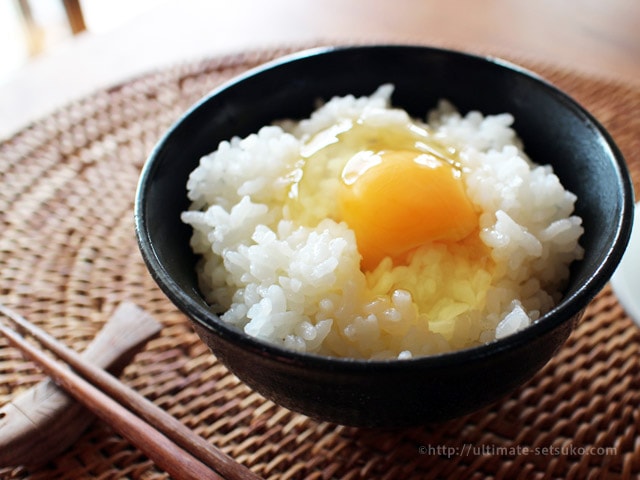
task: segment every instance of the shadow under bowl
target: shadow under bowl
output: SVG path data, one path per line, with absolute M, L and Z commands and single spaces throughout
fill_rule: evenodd
M 278 404 L 317 419 L 349 425 L 397 427 L 444 420 L 472 412 L 503 397 L 532 377 L 564 343 L 589 302 L 604 286 L 613 273 L 627 245 L 632 222 L 633 192 L 625 161 L 609 135 L 596 119 L 566 94 L 533 73 L 501 60 L 430 47 L 377 45 L 371 46 L 317 48 L 282 58 L 251 71 L 214 90 L 192 108 L 170 128 L 152 152 L 141 175 L 136 198 L 135 215 L 136 231 L 141 252 L 151 275 L 170 300 L 189 317 L 197 333 L 219 359 L 247 385 Z M 511 336 L 478 347 L 450 353 L 407 360 L 370 361 L 327 357 L 293 352 L 259 341 L 228 325 L 213 314 L 200 293 L 195 270 L 196 258 L 189 247 L 190 227 L 180 222 L 180 213 L 188 208 L 186 184 L 190 172 L 198 165 L 200 157 L 216 149 L 220 141 L 236 136 L 245 136 L 278 119 L 307 117 L 315 108 L 318 100 L 340 95 L 369 95 L 382 83 L 394 83 L 393 104 L 422 119 L 441 97 L 449 100 L 463 113 L 476 109 L 486 115 L 508 112 L 515 117 L 514 127 L 524 142 L 526 152 L 537 162 L 551 164 L 564 186 L 577 195 L 576 214 L 582 217 L 585 232 L 581 240 L 586 256 L 572 266 L 570 280 L 562 301 L 533 325 Z

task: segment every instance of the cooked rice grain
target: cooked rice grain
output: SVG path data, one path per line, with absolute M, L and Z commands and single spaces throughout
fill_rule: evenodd
M 201 292 L 222 320 L 258 338 L 298 351 L 358 358 L 408 358 L 466 348 L 509 335 L 530 324 L 558 303 L 569 274 L 569 264 L 583 255 L 578 241 L 583 231 L 580 218 L 572 215 L 576 198 L 562 186 L 550 167 L 537 165 L 527 157 L 513 128 L 511 114 L 487 116 L 472 111 L 463 116 L 449 103 L 443 100 L 426 118 L 436 134 L 459 149 L 467 195 L 480 213 L 480 235 L 492 263 L 466 259 L 452 246 L 436 245 L 417 251 L 408 265 L 394 266 L 390 260 L 383 261 L 373 272 L 362 273 L 354 233 L 344 224 L 326 218 L 314 226 L 299 226 L 285 215 L 284 207 L 303 143 L 314 134 L 346 118 L 354 119 L 364 115 L 402 119 L 407 114 L 390 106 L 392 87 L 386 84 L 369 97 L 347 96 L 330 100 L 305 120 L 263 127 L 255 134 L 222 142 L 216 151 L 202 158 L 186 185 L 192 205 L 181 219 L 193 227 L 192 248 L 201 257 L 197 269 Z

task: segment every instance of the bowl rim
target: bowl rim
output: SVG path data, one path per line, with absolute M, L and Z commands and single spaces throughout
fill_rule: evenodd
M 187 109 L 164 133 L 149 154 L 141 171 L 135 195 L 134 216 L 136 238 L 144 261 L 153 279 L 177 308 L 203 329 L 252 353 L 288 364 L 327 370 L 338 369 L 342 372 L 386 371 L 390 372 L 411 367 L 449 367 L 508 352 L 545 335 L 550 331 L 581 314 L 588 304 L 604 287 L 615 270 L 627 246 L 630 237 L 634 204 L 633 185 L 622 154 L 609 133 L 591 113 L 566 93 L 535 72 L 497 56 L 481 55 L 453 49 L 415 44 L 369 44 L 365 45 L 335 45 L 314 47 L 283 55 L 252 68 L 220 84 Z M 543 87 L 560 103 L 588 122 L 608 150 L 621 187 L 622 206 L 621 213 L 614 226 L 615 235 L 602 263 L 589 275 L 589 280 L 569 296 L 563 297 L 557 305 L 526 328 L 505 337 L 472 347 L 431 355 L 400 359 L 367 359 L 331 356 L 291 350 L 251 336 L 221 320 L 219 316 L 202 304 L 193 301 L 171 277 L 159 259 L 148 230 L 145 208 L 148 180 L 152 177 L 158 163 L 154 161 L 160 156 L 169 140 L 187 119 L 214 97 L 251 78 L 271 70 L 283 67 L 293 62 L 350 50 L 376 50 L 380 49 L 412 49 L 462 57 L 492 64 L 497 67 L 528 78 Z

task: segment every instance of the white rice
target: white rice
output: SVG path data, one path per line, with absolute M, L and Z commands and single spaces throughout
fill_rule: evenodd
M 580 218 L 572 215 L 576 196 L 564 189 L 550 167 L 534 164 L 524 153 L 510 114 L 486 116 L 474 111 L 462 116 L 444 100 L 425 119 L 432 128 L 460 151 L 468 197 L 480 212 L 481 241 L 492 250 L 493 271 L 462 272 L 451 286 L 442 274 L 455 276 L 456 263 L 442 259 L 442 252 L 431 251 L 408 266 L 394 267 L 387 261 L 372 273 L 362 273 L 354 233 L 344 224 L 325 218 L 312 227 L 298 225 L 284 217 L 283 208 L 304 142 L 317 132 L 345 118 L 356 119 L 365 112 L 390 117 L 407 114 L 390 106 L 392 86 L 383 86 L 369 97 L 334 97 L 305 120 L 263 127 L 255 134 L 222 142 L 216 151 L 202 158 L 187 184 L 191 208 L 181 219 L 193 227 L 192 248 L 202 258 L 197 267 L 201 291 L 221 319 L 253 336 L 297 351 L 358 358 L 411 358 L 469 347 L 509 335 L 531 324 L 560 300 L 571 262 L 582 257 L 583 251 L 578 242 L 583 231 Z M 420 300 L 432 296 L 430 311 L 420 311 Z M 413 291 L 408 278 L 415 279 L 421 287 Z

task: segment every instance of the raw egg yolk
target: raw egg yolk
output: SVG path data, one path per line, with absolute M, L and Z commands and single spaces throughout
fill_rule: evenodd
M 339 201 L 342 218 L 355 233 L 362 260 L 362 270 L 373 270 L 384 257 L 390 256 L 395 263 L 404 263 L 408 254 L 419 246 L 432 242 L 459 242 L 478 228 L 478 216 L 466 194 L 460 171 L 454 164 L 430 154 L 409 150 L 388 150 L 379 152 L 367 151 L 358 153 L 347 162 L 342 172 L 342 185 Z

